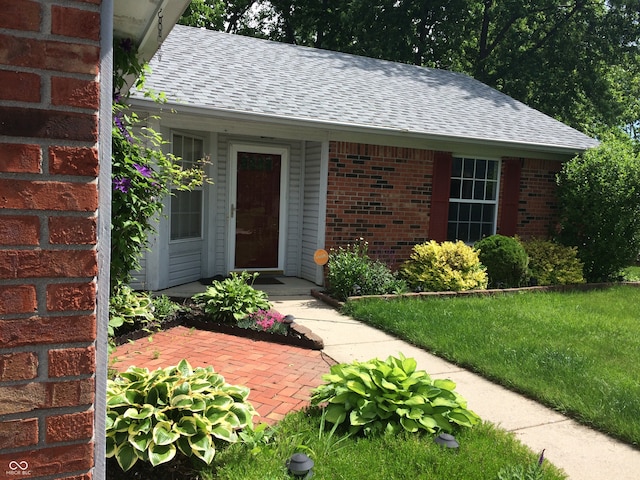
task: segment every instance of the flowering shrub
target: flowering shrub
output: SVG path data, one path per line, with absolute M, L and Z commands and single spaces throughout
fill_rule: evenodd
M 133 112 L 129 110 L 126 101 L 128 94 L 128 87 L 124 77 L 136 77 L 134 86 L 140 90 L 144 89 L 144 74 L 147 68 L 139 62 L 129 39 L 116 42 L 114 46 L 114 82 L 112 145 L 112 164 L 111 271 L 112 291 L 118 284 L 130 282 L 130 272 L 140 269 L 139 259 L 143 250 L 148 247 L 148 234 L 154 231 L 153 217 L 162 211 L 164 197 L 170 194 L 172 188 L 188 190 L 202 184 L 205 179 L 202 168 L 184 169 L 179 165 L 179 159 L 162 151 L 162 145 L 166 143 L 159 134 L 150 128 Z M 151 91 L 144 94 L 162 101 L 162 96 L 155 96 Z
M 244 319 L 237 322 L 238 326 L 255 330 L 278 334 L 287 335 L 289 329 L 288 324 L 284 322 L 285 317 L 286 316 L 272 309 L 265 310 L 261 309 L 250 314 Z

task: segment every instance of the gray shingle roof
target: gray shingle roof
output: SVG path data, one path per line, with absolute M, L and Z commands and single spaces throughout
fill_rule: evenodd
M 154 90 L 166 92 L 169 102 L 209 109 L 297 120 L 408 132 L 417 136 L 471 138 L 481 141 L 516 143 L 581 150 L 597 144 L 593 139 L 463 74 L 386 61 L 176 25 L 161 48 L 161 62 L 157 53 L 151 63 L 153 73 L 147 77 L 147 85 Z

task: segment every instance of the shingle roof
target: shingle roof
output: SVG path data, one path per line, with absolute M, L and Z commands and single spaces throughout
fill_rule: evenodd
M 486 142 L 505 142 L 581 150 L 596 145 L 595 140 L 568 126 L 551 118 L 472 78 L 462 74 L 275 42 L 212 31 L 176 25 L 159 52 L 151 62 L 152 72 L 147 78 L 147 85 L 154 90 L 166 92 L 169 102 L 215 110 L 338 125 L 402 131 L 419 136 L 446 138 L 471 138 Z

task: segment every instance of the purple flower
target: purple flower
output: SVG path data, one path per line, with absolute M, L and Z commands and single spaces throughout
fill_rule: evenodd
M 131 38 L 125 38 L 120 41 L 120 46 L 122 50 L 128 53 L 132 52 L 133 46 L 133 42 Z
M 151 178 L 153 172 L 152 171 L 149 167 L 143 165 L 135 164 L 134 163 L 134 167 L 142 176 L 147 178 Z
M 133 143 L 133 139 L 124 125 L 122 121 L 122 115 L 123 114 L 119 113 L 115 115 L 114 116 L 114 122 L 120 131 L 121 133 L 129 143 Z
M 129 190 L 131 186 L 131 180 L 128 178 L 125 177 L 121 178 L 115 178 L 113 181 L 113 186 L 114 190 L 117 190 L 123 193 L 128 193 Z

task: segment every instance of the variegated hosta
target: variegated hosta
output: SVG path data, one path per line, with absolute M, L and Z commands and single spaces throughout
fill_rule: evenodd
M 340 364 L 332 366 L 329 374 L 322 376 L 326 383 L 314 390 L 311 400 L 312 405 L 325 404 L 326 420 L 334 424 L 340 424 L 348 420 L 351 432 L 363 431 L 367 434 L 406 430 L 412 432 L 423 430 L 433 433 L 440 431 L 451 432 L 455 426 L 470 427 L 480 422 L 480 418 L 473 412 L 467 409 L 466 401 L 455 391 L 455 383 L 450 380 L 440 379 L 432 380 L 425 371 L 416 370 L 416 361 L 412 358 L 405 358 L 401 353 L 399 358 L 389 356 L 386 361 L 375 359 L 364 362 L 354 362 L 350 364 Z
M 207 464 L 211 463 L 215 454 L 215 443 L 221 441 L 234 443 L 238 440 L 237 432 L 252 424 L 252 419 L 257 413 L 247 398 L 250 390 L 246 387 L 230 385 L 210 367 L 193 369 L 186 360 L 182 360 L 178 365 L 150 372 L 144 368 L 131 367 L 114 380 L 109 380 L 107 387 L 107 458 L 115 456 L 121 468 L 126 472 L 140 459 L 154 466 L 170 461 L 179 452 L 187 457 L 196 456 Z

